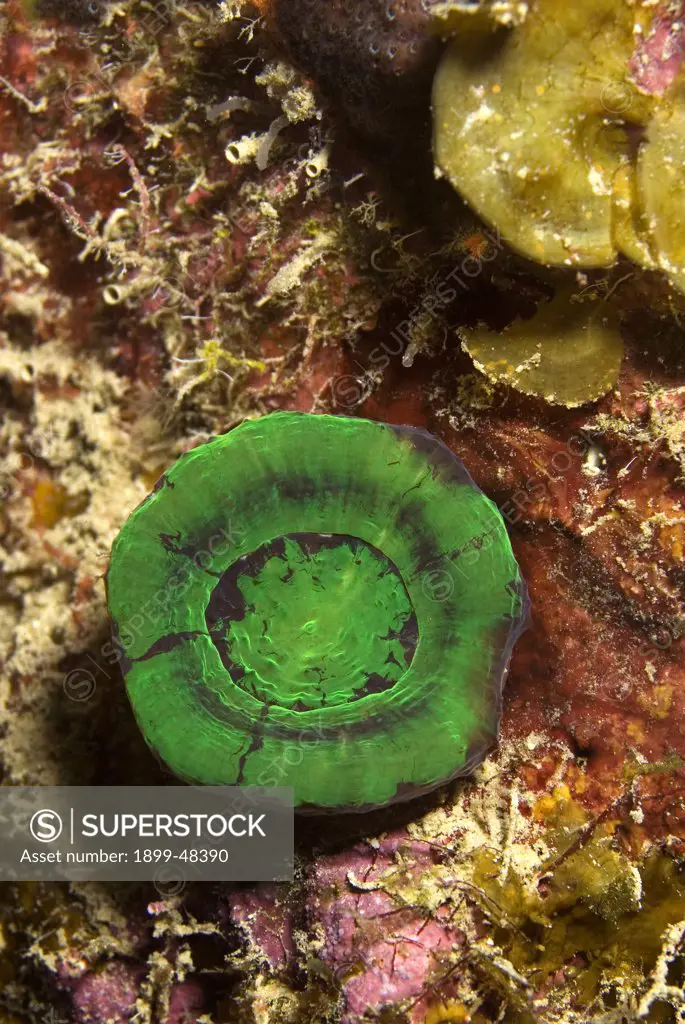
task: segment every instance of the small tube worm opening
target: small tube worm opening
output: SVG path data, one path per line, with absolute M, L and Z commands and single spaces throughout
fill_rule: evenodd
M 328 168 L 330 152 L 329 147 L 325 147 L 312 157 L 305 165 L 305 173 L 309 178 L 314 179 L 318 177 Z
M 106 304 L 111 305 L 116 305 L 123 301 L 127 293 L 125 289 L 118 285 L 114 284 L 109 284 L 103 290 L 103 298 Z
M 225 149 L 225 156 L 229 163 L 238 165 L 247 163 L 254 159 L 259 151 L 264 142 L 268 137 L 268 133 L 264 133 L 245 136 L 235 141 L 228 144 Z

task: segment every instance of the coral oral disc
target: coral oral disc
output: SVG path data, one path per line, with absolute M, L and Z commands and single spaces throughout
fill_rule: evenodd
M 140 726 L 150 746 L 179 777 L 203 784 L 292 785 L 299 809 L 322 811 L 363 810 L 409 798 L 470 770 L 496 739 L 504 678 L 512 648 L 526 621 L 527 597 L 500 513 L 446 446 L 422 430 L 342 417 L 276 413 L 247 423 L 181 457 L 124 525 L 115 542 L 106 582 L 115 635 L 123 650 L 127 690 Z

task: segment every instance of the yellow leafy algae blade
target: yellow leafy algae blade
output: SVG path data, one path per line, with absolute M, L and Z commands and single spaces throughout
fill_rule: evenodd
M 535 261 L 556 265 L 609 266 L 617 256 L 612 234 L 612 182 L 617 171 L 629 158 L 628 138 L 623 126 L 628 118 L 642 124 L 654 101 L 632 90 L 629 110 L 616 110 L 615 96 L 625 87 L 625 69 L 634 44 L 633 29 L 642 8 L 610 0 L 586 0 L 570 5 L 550 0 L 541 0 L 518 29 L 493 31 L 474 42 L 472 33 L 451 43 L 436 74 L 433 94 L 434 150 L 437 167 L 485 220 L 496 226 L 512 246 Z
M 604 322 L 599 307 L 590 308 L 587 302 L 575 301 L 567 290 L 559 294 L 551 302 L 544 304 L 530 320 L 517 322 L 500 334 L 484 329 L 462 330 L 463 346 L 481 371 L 497 383 L 506 383 L 524 393 L 540 397 L 551 403 L 574 407 L 596 400 L 608 392 L 616 383 L 624 352 L 623 343 L 618 329 Z
M 638 163 L 637 182 L 640 203 L 651 232 L 651 248 L 655 252 L 658 265 L 680 291 L 685 292 L 685 164 L 685 102 L 682 86 L 673 102 L 659 107 L 649 125 L 647 142 L 641 147 Z

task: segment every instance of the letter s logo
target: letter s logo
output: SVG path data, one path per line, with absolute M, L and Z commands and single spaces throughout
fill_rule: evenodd
M 29 827 L 33 837 L 40 842 L 51 842 L 57 839 L 61 834 L 63 825 L 60 816 L 55 811 L 48 809 L 44 809 L 35 812 L 31 819 Z

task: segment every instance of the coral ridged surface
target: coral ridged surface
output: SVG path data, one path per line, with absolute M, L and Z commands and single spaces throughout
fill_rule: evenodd
M 527 602 L 502 517 L 447 448 L 424 432 L 359 419 L 286 413 L 249 422 L 180 458 L 126 523 L 114 544 L 107 576 L 108 598 L 116 635 L 125 652 L 127 690 L 146 739 L 172 769 L 185 779 L 208 784 L 293 785 L 297 807 L 362 810 L 413 796 L 472 768 L 496 736 L 504 677 L 514 641 L 526 620 Z

